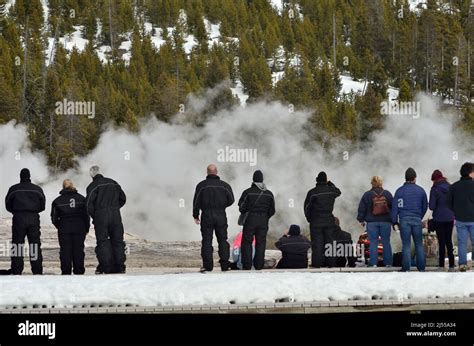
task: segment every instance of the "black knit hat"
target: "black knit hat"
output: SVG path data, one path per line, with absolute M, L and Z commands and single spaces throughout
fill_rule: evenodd
M 417 176 L 417 175 L 414 169 L 410 167 L 410 168 L 407 169 L 405 173 L 405 180 L 410 182 L 414 180 Z
M 31 178 L 31 175 L 29 169 L 25 168 L 23 168 L 20 173 L 20 179 L 23 180 L 27 180 Z
M 323 171 L 319 173 L 316 179 L 316 182 L 319 183 L 326 183 L 327 181 L 327 174 Z
M 263 174 L 260 170 L 256 170 L 253 175 L 253 182 L 260 183 L 264 182 L 263 181 Z
M 298 225 L 292 224 L 289 229 L 288 234 L 293 236 L 300 235 L 300 226 Z
M 465 162 L 461 167 L 460 171 L 461 177 L 468 177 L 474 170 L 474 165 L 473 163 Z

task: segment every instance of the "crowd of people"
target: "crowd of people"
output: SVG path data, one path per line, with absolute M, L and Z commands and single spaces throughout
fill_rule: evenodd
M 433 184 L 428 197 L 423 188 L 416 184 L 417 174 L 413 168 L 408 168 L 405 173 L 405 182 L 393 195 L 383 187 L 383 178 L 375 175 L 371 179 L 371 188 L 363 194 L 358 207 L 357 221 L 366 229 L 370 243 L 369 267 L 377 266 L 379 238 L 383 246 L 383 265 L 390 268 L 393 264 L 393 255 L 390 241 L 392 230 L 399 230 L 402 243 L 401 271 L 409 271 L 414 264 L 420 272 L 425 270 L 426 262 L 423 241 L 423 228 L 427 227 L 429 232 L 436 232 L 439 245 L 439 270 L 444 270 L 446 250 L 448 255 L 448 271 L 455 271 L 453 229 L 456 225 L 459 257 L 458 264 L 460 271 L 467 271 L 467 252 L 469 237 L 474 244 L 474 164 L 466 162 L 460 169 L 461 178 L 451 185 L 439 169 L 433 172 L 431 178 Z M 97 274 L 126 273 L 126 256 L 123 226 L 120 209 L 126 204 L 126 197 L 120 185 L 115 181 L 102 175 L 98 166 L 89 168 L 92 181 L 86 189 L 86 197 L 80 194 L 70 179 L 64 180 L 60 195 L 51 204 L 51 221 L 58 230 L 62 274 L 85 274 L 84 245 L 92 218 L 96 238 Z M 207 168 L 207 177 L 197 185 L 193 200 L 193 217 L 196 224 L 200 225 L 202 240 L 201 255 L 203 264 L 200 272 L 213 271 L 213 238 L 215 233 L 217 239 L 221 270 L 239 269 L 246 270 L 263 270 L 265 263 L 265 253 L 270 219 L 276 212 L 274 194 L 265 186 L 263 172 L 258 170 L 253 173 L 251 186 L 243 192 L 238 202 L 240 214 L 239 225 L 243 227 L 237 264 L 230 262 L 230 250 L 226 209 L 235 202 L 231 186 L 219 177 L 216 165 L 210 164 Z M 308 268 L 355 266 L 355 257 L 353 253 L 336 254 L 327 250 L 339 244 L 350 245 L 344 249 L 352 248 L 351 234 L 343 230 L 333 213 L 335 202 L 342 192 L 328 178 L 325 172 L 320 172 L 316 178 L 316 186 L 309 190 L 304 201 L 304 214 L 309 225 L 310 241 L 303 235 L 298 224 L 292 224 L 275 245 L 283 254 L 276 268 Z M 11 186 L 5 199 L 6 210 L 13 214 L 12 233 L 12 247 L 23 250 L 26 237 L 30 248 L 34 247 L 36 251 L 29 251 L 32 274 L 43 274 L 43 259 L 41 250 L 40 213 L 45 210 L 46 199 L 41 187 L 32 183 L 29 169 L 24 168 L 20 173 L 20 183 Z M 22 274 L 24 267 L 24 258 L 22 250 L 11 256 L 11 268 L 0 273 L 18 275 Z M 432 210 L 432 217 L 423 222 L 428 209 Z M 415 246 L 415 256 L 410 255 L 412 238 Z M 311 248 L 311 262 L 308 261 L 308 253 Z
M 370 242 L 370 257 L 368 266 L 373 267 L 377 266 L 379 238 L 383 245 L 383 264 L 387 267 L 393 266 L 393 255 L 390 241 L 392 230 L 399 231 L 402 244 L 402 255 L 401 272 L 408 272 L 414 264 L 419 271 L 425 271 L 426 261 L 423 243 L 423 229 L 426 224 L 429 232 L 436 232 L 439 243 L 439 270 L 444 270 L 446 249 L 448 254 L 448 271 L 455 271 L 455 265 L 452 236 L 456 224 L 459 258 L 459 271 L 467 271 L 467 250 L 469 238 L 474 245 L 474 163 L 465 162 L 461 167 L 460 172 L 461 178 L 451 186 L 440 170 L 433 171 L 431 178 L 432 182 L 429 199 L 423 188 L 416 184 L 417 174 L 413 168 L 408 168 L 405 173 L 405 182 L 393 195 L 383 187 L 383 179 L 379 176 L 373 176 L 371 180 L 371 188 L 363 194 L 358 207 L 357 219 L 361 226 L 366 228 Z M 336 267 L 343 265 L 354 266 L 354 256 L 350 254 L 341 256 L 327 255 L 327 249 L 335 244 L 352 242 L 350 234 L 341 230 L 338 219 L 333 214 L 335 202 L 342 192 L 328 178 L 326 172 L 320 172 L 316 178 L 316 186 L 308 191 L 304 204 L 304 213 L 310 229 L 310 241 L 301 234 L 300 226 L 296 224 L 290 226 L 287 232 L 274 245 L 282 251 L 282 258 L 276 268 L 308 268 L 308 252 L 311 248 L 311 268 Z M 210 164 L 207 168 L 207 177 L 196 186 L 193 202 L 193 216 L 195 223 L 201 225 L 202 241 L 202 272 L 213 271 L 213 250 L 212 243 L 214 231 L 217 237 L 221 270 L 226 271 L 233 267 L 229 260 L 229 245 L 227 241 L 227 222 L 226 209 L 234 203 L 233 191 L 229 184 L 220 179 L 216 165 Z M 275 214 L 275 199 L 273 193 L 266 188 L 262 171 L 256 170 L 253 175 L 251 187 L 245 190 L 239 200 L 238 205 L 240 213 L 239 225 L 243 226 L 241 246 L 242 270 L 263 269 L 267 236 L 270 218 Z M 432 210 L 432 218 L 423 221 L 428 209 Z M 415 256 L 410 255 L 412 238 L 415 246 Z
M 91 218 L 94 225 L 96 240 L 95 252 L 98 260 L 96 274 L 125 273 L 126 269 L 125 263 L 126 259 L 124 237 L 124 230 L 120 210 L 126 203 L 126 196 L 119 184 L 113 180 L 105 177 L 101 174 L 99 166 L 91 166 L 90 171 L 92 181 L 87 188 L 87 193 L 86 197 L 80 194 L 70 179 L 64 180 L 62 189 L 59 196 L 52 202 L 51 211 L 51 219 L 58 232 L 60 251 L 61 272 L 65 275 L 74 273 L 76 275 L 84 274 L 85 270 L 84 259 L 84 246 L 86 235 L 89 231 Z M 0 274 L 22 275 L 24 267 L 24 248 L 25 238 L 28 238 L 31 269 L 34 275 L 43 275 L 43 260 L 41 248 L 40 213 L 45 210 L 46 198 L 41 187 L 32 183 L 30 171 L 25 168 L 20 171 L 20 183 L 11 186 L 5 198 L 5 203 L 7 211 L 13 214 L 12 233 L 12 247 L 19 249 L 11 257 L 11 268 L 7 270 L 2 270 Z

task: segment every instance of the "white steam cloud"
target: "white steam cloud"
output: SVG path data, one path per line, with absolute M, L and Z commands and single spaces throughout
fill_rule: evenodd
M 342 196 L 337 200 L 335 214 L 341 219 L 342 227 L 355 235 L 360 232 L 355 218 L 360 197 L 369 188 L 371 175 L 381 175 L 385 181 L 385 188 L 392 192 L 403 183 L 405 169 L 410 166 L 417 171 L 419 184 L 429 192 L 431 172 L 439 168 L 452 181 L 458 180 L 460 164 L 472 159 L 472 141 L 454 128 L 456 120 L 452 115 L 440 111 L 434 99 L 420 95 L 421 115 L 417 120 L 410 116 L 396 115 L 388 116 L 384 130 L 374 133 L 370 146 L 357 150 L 346 143 L 337 143 L 326 151 L 309 136 L 309 112 L 289 112 L 288 107 L 277 102 L 267 103 L 263 102 L 218 112 L 199 127 L 178 117 L 170 125 L 153 119 L 145 123 L 140 134 L 131 134 L 124 130 L 110 129 L 103 134 L 96 149 L 80 161 L 79 168 L 54 177 L 50 176 L 44 158 L 39 153 L 31 153 L 24 127 L 11 123 L 0 127 L 0 195 L 4 197 L 9 186 L 18 181 L 20 168 L 30 167 L 33 181 L 42 185 L 48 198 L 48 207 L 42 218 L 43 223 L 49 222 L 50 203 L 57 196 L 64 178 L 72 178 L 82 194 L 90 180 L 88 170 L 91 165 L 99 164 L 104 175 L 117 180 L 122 186 L 128 198 L 123 214 L 126 231 L 153 240 L 165 241 L 178 240 L 200 240 L 200 233 L 192 218 L 192 201 L 195 185 L 206 176 L 206 165 L 212 162 L 217 164 L 221 178 L 231 184 L 237 202 L 227 210 L 230 236 L 239 232 L 237 200 L 244 189 L 250 186 L 253 170 L 262 169 L 268 187 L 276 195 L 277 215 L 271 220 L 270 231 L 279 234 L 293 222 L 308 228 L 303 213 L 303 202 L 308 190 L 314 186 L 317 173 L 324 169 L 329 177 L 342 191 Z M 218 151 L 227 147 L 231 149 L 257 149 L 257 165 L 252 167 L 248 162 L 218 162 Z M 1 215 L 5 216 L 4 204 Z

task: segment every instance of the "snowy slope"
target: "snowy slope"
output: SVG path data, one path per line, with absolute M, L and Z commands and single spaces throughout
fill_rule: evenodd
M 140 306 L 207 305 L 236 303 L 240 304 L 274 302 L 281 299 L 300 302 L 339 300 L 370 299 L 375 295 L 380 299 L 392 299 L 403 300 L 415 298 L 449 298 L 474 296 L 474 273 L 434 273 L 430 272 L 420 273 L 300 273 L 294 272 L 254 273 L 175 274 L 130 276 L 123 275 L 105 276 L 42 276 L 4 277 L 0 282 L 0 306 L 30 306 L 37 304 L 59 307 L 71 307 L 84 304 L 128 304 Z

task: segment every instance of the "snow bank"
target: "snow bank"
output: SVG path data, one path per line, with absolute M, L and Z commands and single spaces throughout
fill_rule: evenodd
M 295 272 L 227 273 L 216 272 L 208 274 L 176 274 L 128 276 L 124 275 L 104 276 L 41 276 L 5 277 L 0 280 L 0 307 L 42 305 L 58 307 L 70 307 L 93 304 L 151 306 L 200 305 L 264 303 L 271 303 L 281 299 L 300 302 L 365 299 L 396 299 L 401 300 L 417 298 L 453 298 L 474 296 L 474 273 L 420 273 L 416 272 L 406 273 L 299 273 Z

